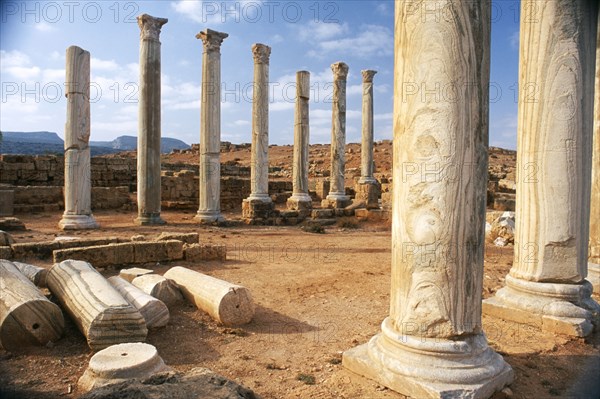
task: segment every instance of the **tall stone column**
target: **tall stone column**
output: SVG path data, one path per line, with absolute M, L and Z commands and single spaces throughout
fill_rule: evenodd
M 309 194 L 308 180 L 309 158 L 309 108 L 310 86 L 310 72 L 306 71 L 298 71 L 296 74 L 296 98 L 295 109 L 294 132 L 293 165 L 293 191 L 292 195 L 287 201 L 287 206 L 289 210 L 307 211 L 312 208 L 312 200 Z
M 349 198 L 345 193 L 345 146 L 346 124 L 346 81 L 349 68 L 344 62 L 338 62 L 331 65 L 333 73 L 333 96 L 332 119 L 331 152 L 331 157 L 330 190 L 324 202 L 325 207 L 343 208 L 349 204 Z
M 600 176 L 600 16 L 599 14 L 598 23 L 596 49 L 595 91 L 594 114 L 593 141 L 592 177 L 591 192 L 590 225 L 589 251 L 588 258 L 588 280 L 592 283 L 594 292 L 600 294 L 600 216 Z
M 373 110 L 373 78 L 377 71 L 371 70 L 361 70 L 363 81 L 362 112 L 362 135 L 361 158 L 361 176 L 359 180 L 361 184 L 377 182 L 373 176 L 373 149 L 374 133 Z
M 397 1 L 395 15 L 395 48 L 393 202 L 391 293 L 390 315 L 382 323 L 382 331 L 367 343 L 343 353 L 343 365 L 351 370 L 410 397 L 458 397 L 487 398 L 512 380 L 512 369 L 488 345 L 482 330 L 481 310 L 487 165 L 488 123 L 488 87 L 490 54 L 490 1 L 456 2 L 450 0 L 437 3 L 451 18 L 421 18 L 422 14 Z M 440 86 L 452 91 L 451 96 L 413 94 L 415 85 L 420 88 Z
M 197 34 L 196 38 L 201 39 L 203 43 L 202 78 L 201 118 L 200 141 L 199 209 L 195 219 L 202 223 L 210 223 L 224 221 L 220 208 L 220 153 L 221 127 L 220 106 L 221 96 L 220 88 L 221 82 L 220 47 L 223 41 L 229 34 L 208 29 Z
M 64 189 L 65 211 L 58 227 L 65 230 L 91 229 L 100 227 L 92 215 L 91 208 L 90 151 L 89 145 L 90 129 L 90 104 L 89 100 L 90 88 L 90 53 L 76 46 L 70 46 L 66 52 L 66 80 L 67 116 L 65 128 L 65 168 L 64 177 L 65 185 Z
M 522 16 L 534 5 L 537 11 L 535 20 L 522 18 L 520 33 L 520 77 L 517 158 L 515 254 L 512 267 L 506 278 L 506 286 L 484 302 L 484 312 L 505 319 L 534 325 L 553 332 L 579 336 L 587 336 L 598 321 L 599 305 L 590 298 L 592 286 L 585 278 L 587 274 L 587 249 L 589 237 L 589 224 L 594 81 L 597 5 L 593 2 L 574 2 L 566 0 L 549 0 L 544 2 L 525 0 L 521 3 Z
M 253 44 L 252 49 L 254 60 L 254 73 L 252 119 L 251 169 L 251 192 L 248 198 L 242 201 L 242 214 L 245 219 L 266 220 L 271 216 L 274 206 L 268 192 L 268 181 L 269 163 L 268 158 L 269 136 L 269 93 L 269 59 L 272 48 L 263 44 Z
M 161 225 L 166 223 L 160 216 L 161 208 L 161 73 L 161 45 L 159 38 L 161 28 L 169 19 L 153 17 L 147 14 L 141 14 L 137 19 L 140 30 L 140 66 L 139 89 L 137 165 L 137 190 L 138 216 L 135 222 L 140 225 Z

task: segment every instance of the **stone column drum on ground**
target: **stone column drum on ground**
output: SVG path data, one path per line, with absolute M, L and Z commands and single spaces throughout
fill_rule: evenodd
M 453 18 L 421 20 L 421 14 L 397 1 L 395 29 L 394 143 L 393 182 L 392 271 L 390 315 L 382 322 L 382 331 L 367 343 L 343 353 L 343 365 L 351 370 L 410 397 L 454 397 L 487 398 L 513 380 L 513 373 L 509 365 L 489 347 L 482 329 L 481 306 L 487 173 L 489 52 L 490 46 L 490 1 L 472 2 L 453 2 L 449 0 L 439 3 Z M 442 87 L 452 87 L 456 95 L 444 101 L 437 101 L 436 96 L 407 95 L 407 81 L 422 87 L 431 87 L 438 83 Z M 421 171 L 427 171 L 427 179 L 422 177 Z M 407 169 L 418 173 L 405 173 Z
M 252 123 L 251 168 L 251 192 L 248 198 L 243 200 L 242 207 L 242 214 L 245 219 L 264 220 L 271 216 L 274 206 L 268 191 L 268 183 L 269 163 L 268 158 L 269 136 L 269 126 L 268 122 L 269 114 L 269 59 L 271 48 L 263 44 L 253 44 L 252 49 L 254 61 L 254 79 L 253 90 Z
M 92 215 L 91 208 L 90 150 L 89 144 L 90 130 L 90 104 L 89 100 L 90 86 L 90 53 L 76 46 L 70 46 L 66 52 L 66 77 L 67 119 L 65 127 L 65 186 L 64 190 L 65 206 L 65 211 L 58 227 L 64 230 L 92 229 L 100 227 Z
M 292 195 L 287 201 L 287 207 L 291 210 L 308 210 L 312 208 L 312 200 L 309 194 L 308 180 L 309 158 L 309 107 L 310 85 L 310 72 L 306 71 L 298 71 L 296 74 L 296 99 L 295 110 L 294 133 L 293 164 L 293 191 Z
M 531 324 L 553 332 L 577 336 L 587 336 L 598 321 L 600 306 L 590 298 L 592 286 L 585 278 L 587 274 L 587 251 L 589 236 L 589 226 L 595 54 L 597 6 L 594 2 L 574 2 L 553 0 L 542 2 L 528 0 L 521 3 L 521 11 L 525 11 L 535 4 L 538 21 L 534 23 L 522 19 L 520 34 L 520 76 L 517 159 L 515 254 L 512 268 L 506 278 L 506 286 L 498 291 L 495 296 L 484 301 L 484 311 L 488 314 L 521 323 Z
M 333 84 L 332 128 L 331 143 L 331 156 L 330 191 L 323 203 L 324 207 L 343 208 L 350 203 L 349 197 L 345 193 L 345 146 L 346 124 L 346 81 L 349 68 L 344 62 L 338 62 L 331 65 L 334 79 Z
M 142 14 L 136 18 L 140 29 L 140 60 L 138 126 L 137 167 L 137 186 L 138 216 L 135 222 L 141 225 L 161 225 L 166 223 L 160 216 L 161 208 L 161 68 L 161 45 L 159 38 L 162 26 L 167 23 L 169 19 L 153 17 L 147 14 Z
M 228 34 L 208 29 L 195 35 L 197 39 L 201 39 L 203 43 L 201 116 L 200 147 L 199 202 L 199 208 L 195 219 L 201 223 L 207 223 L 220 222 L 224 220 L 220 208 L 220 175 L 221 107 L 221 92 L 220 88 L 221 82 L 221 61 L 220 48 L 224 39 L 228 37 Z
M 590 216 L 590 232 L 588 262 L 588 280 L 592 283 L 594 292 L 600 294 L 600 216 L 600 176 L 600 18 L 598 18 L 598 23 L 596 49 L 595 91 L 594 113 L 592 169 L 591 197 Z

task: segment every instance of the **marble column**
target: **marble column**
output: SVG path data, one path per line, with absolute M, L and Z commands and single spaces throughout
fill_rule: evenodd
M 309 194 L 308 180 L 309 160 L 309 108 L 310 86 L 310 72 L 306 71 L 298 71 L 296 74 L 296 96 L 295 109 L 294 132 L 293 165 L 293 191 L 292 195 L 287 201 L 287 207 L 291 210 L 296 210 L 305 211 L 312 208 L 312 200 Z
M 269 163 L 268 159 L 269 131 L 269 59 L 271 51 L 270 47 L 263 44 L 253 44 L 252 49 L 254 61 L 254 74 L 252 116 L 251 172 L 251 192 L 247 200 L 258 200 L 262 202 L 272 202 L 268 192 L 268 175 Z
M 58 227 L 65 230 L 91 229 L 100 227 L 92 215 L 91 208 L 90 150 L 89 144 L 90 130 L 90 53 L 76 46 L 70 46 L 66 51 L 66 78 L 67 116 L 65 128 L 65 168 L 64 177 L 65 185 L 64 189 L 65 211 Z
M 590 298 L 592 286 L 585 278 L 587 274 L 587 252 L 589 232 L 594 80 L 597 6 L 594 2 L 575 2 L 564 0 L 533 1 L 525 0 L 521 3 L 522 16 L 534 4 L 538 12 L 536 23 L 522 17 L 520 35 L 519 108 L 517 134 L 516 230 L 513 266 L 506 278 L 506 286 L 498 291 L 495 296 L 484 301 L 484 312 L 505 319 L 533 325 L 557 333 L 578 336 L 587 336 L 598 321 L 600 306 Z
M 138 216 L 135 222 L 140 225 L 162 225 L 166 222 L 160 217 L 161 207 L 161 71 L 161 45 L 159 38 L 162 26 L 169 21 L 164 18 L 157 18 L 143 13 L 137 19 L 140 30 L 140 62 L 138 124 L 137 169 L 137 194 Z
M 333 96 L 332 119 L 331 152 L 331 156 L 330 191 L 326 198 L 327 207 L 342 208 L 349 204 L 349 197 L 345 193 L 345 146 L 346 124 L 346 81 L 349 68 L 344 62 L 338 62 L 331 65 L 333 73 Z
M 220 176 L 221 106 L 220 102 L 221 71 L 220 48 L 224 39 L 228 37 L 228 34 L 208 29 L 197 34 L 196 38 L 201 39 L 203 43 L 202 76 L 201 119 L 200 142 L 199 208 L 195 219 L 201 223 L 210 223 L 224 221 L 220 208 Z
M 377 71 L 371 70 L 361 70 L 363 81 L 362 112 L 362 135 L 361 158 L 361 176 L 359 180 L 359 184 L 371 184 L 377 182 L 373 176 L 373 149 L 374 133 L 373 110 L 373 78 Z
M 588 264 L 588 275 L 587 279 L 592 283 L 594 292 L 600 294 L 600 215 L 600 184 L 600 16 L 599 14 L 598 23 L 596 49 L 595 91 L 594 114 L 593 142 L 592 178 L 591 189 L 590 230 Z
M 428 398 L 456 397 L 486 398 L 512 381 L 512 368 L 489 347 L 482 329 L 481 310 L 487 165 L 488 123 L 488 90 L 490 54 L 490 1 L 456 2 L 449 0 L 438 4 L 454 18 L 424 19 L 410 7 L 396 3 L 395 22 L 394 134 L 392 256 L 390 314 L 382 323 L 381 331 L 368 342 L 343 353 L 343 366 L 409 397 Z M 412 87 L 434 87 L 438 85 L 451 91 L 451 96 L 413 95 Z

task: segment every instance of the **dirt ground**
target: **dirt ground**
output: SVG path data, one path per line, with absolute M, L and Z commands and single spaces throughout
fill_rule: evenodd
M 171 309 L 171 321 L 166 327 L 149 332 L 147 342 L 156 346 L 166 363 L 175 369 L 183 371 L 200 366 L 209 368 L 250 388 L 264 398 L 404 398 L 398 394 L 346 370 L 340 364 L 343 351 L 365 342 L 378 332 L 380 323 L 388 313 L 391 253 L 391 233 L 388 225 L 367 222 L 327 227 L 324 235 L 304 232 L 297 227 L 257 227 L 243 226 L 223 228 L 196 225 L 193 221 L 194 212 L 163 212 L 168 225 L 163 227 L 137 227 L 133 225 L 134 212 L 97 212 L 96 217 L 103 227 L 99 230 L 68 233 L 60 232 L 56 227 L 62 214 L 17 215 L 30 230 L 13 234 L 17 242 L 50 240 L 59 235 L 92 237 L 113 236 L 128 238 L 136 234 L 144 234 L 151 238 L 163 231 L 199 232 L 201 241 L 228 245 L 228 261 L 195 263 L 177 262 L 150 266 L 161 274 L 173 265 L 181 265 L 248 287 L 257 305 L 256 317 L 250 324 L 235 329 L 220 327 L 211 318 L 187 302 Z M 600 333 L 583 340 L 543 333 L 537 329 L 484 316 L 483 323 L 490 343 L 514 369 L 516 378 L 511 387 L 515 398 L 567 397 L 571 386 L 578 381 L 587 365 L 599 357 Z M 64 337 L 49 347 L 30 348 L 21 353 L 9 353 L 0 349 L 0 385 L 4 391 L 2 398 L 78 398 L 77 381 L 84 371 L 92 354 L 82 335 L 68 318 Z M 483 298 L 488 297 L 501 287 L 512 262 L 512 248 L 487 247 Z M 119 270 L 102 270 L 105 276 L 117 274 Z M 50 266 L 50 261 L 32 262 L 39 265 Z M 228 214 L 228 218 L 241 216 Z

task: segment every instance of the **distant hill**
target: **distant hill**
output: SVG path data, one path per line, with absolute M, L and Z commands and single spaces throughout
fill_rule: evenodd
M 59 137 L 57 133 L 44 131 L 36 132 L 14 132 L 2 131 L 2 142 L 0 142 L 0 154 L 26 154 L 30 155 L 57 154 L 64 154 L 64 141 Z M 133 136 L 121 136 L 111 141 L 90 141 L 91 152 L 92 156 L 116 153 L 123 151 L 137 150 L 137 137 Z M 170 138 L 161 138 L 161 151 L 164 153 L 169 153 L 174 149 L 186 149 L 190 146 L 181 140 Z

